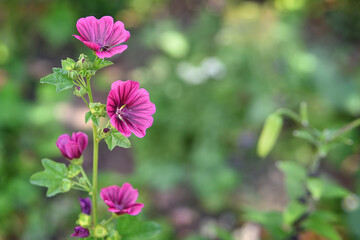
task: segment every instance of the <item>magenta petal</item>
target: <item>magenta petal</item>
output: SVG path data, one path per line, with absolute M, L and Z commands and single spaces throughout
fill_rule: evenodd
M 79 158 L 81 155 L 80 148 L 79 150 L 79 145 L 75 142 L 69 141 L 71 142 L 69 142 L 65 145 L 66 153 L 67 157 L 71 160 L 75 158 Z
M 119 45 L 128 40 L 131 34 L 124 28 L 124 24 L 120 21 L 114 22 L 113 18 L 109 16 L 105 16 L 100 19 L 91 16 L 84 18 L 80 18 L 77 22 L 76 26 L 80 35 L 72 35 L 84 43 L 88 47 L 96 52 L 96 55 L 100 58 L 109 58 L 116 54 L 121 53 L 126 50 L 127 46 L 125 45 Z
M 87 146 L 88 144 L 88 137 L 85 133 L 79 132 L 75 133 L 73 133 L 72 138 L 72 140 L 76 142 L 79 146 L 80 151 L 83 152 Z
M 111 47 L 109 50 L 105 51 L 96 51 L 96 55 L 100 58 L 109 58 L 117 54 L 119 54 L 126 50 L 128 46 L 126 45 L 118 45 L 120 46 Z
M 56 146 L 57 146 L 64 157 L 67 157 L 66 152 L 65 146 L 67 142 L 69 142 L 71 139 L 69 135 L 68 134 L 64 134 L 58 137 L 60 138 L 57 139 Z
M 112 46 L 114 46 L 126 41 L 130 38 L 130 34 L 129 32 L 125 30 L 124 24 L 120 21 L 118 21 L 114 24 L 112 33 L 107 37 L 106 42 L 107 42 Z
M 103 17 L 97 21 L 97 27 L 96 38 L 97 42 L 104 45 L 108 44 L 107 39 L 110 34 L 114 31 L 113 28 L 114 23 L 113 22 L 113 18 L 109 16 L 105 16 Z
M 83 43 L 91 49 L 95 51 L 99 51 L 100 47 L 98 44 L 91 42 L 87 41 L 83 41 Z
M 97 30 L 97 20 L 95 17 L 91 16 L 90 17 L 82 18 L 80 18 L 77 22 L 76 26 L 78 31 L 80 34 L 85 40 L 94 42 L 96 40 L 95 37 L 95 33 Z
M 91 215 L 91 211 L 92 205 L 90 198 L 86 197 L 88 198 L 81 198 L 80 196 L 79 200 L 81 208 L 81 212 L 88 215 Z
M 129 128 L 127 126 L 125 122 L 119 119 L 118 118 L 116 115 L 113 115 L 110 121 L 113 126 L 122 134 L 126 137 L 130 137 L 131 136 L 131 132 Z
M 74 233 L 71 234 L 71 237 L 85 238 L 89 236 L 90 236 L 89 230 L 80 226 L 78 226 L 74 228 Z
M 123 81 L 118 80 L 112 84 L 107 100 L 107 112 L 111 120 L 111 124 L 121 133 L 128 138 L 133 132 L 138 137 L 143 138 L 146 134 L 146 129 L 153 125 L 153 120 L 152 114 L 154 114 L 156 110 L 155 105 L 150 100 L 149 93 L 144 89 L 139 89 L 139 83 L 131 80 Z
M 115 186 L 115 185 L 104 188 L 101 190 L 100 195 L 103 200 L 108 207 L 108 211 L 113 212 L 119 215 L 124 214 L 137 215 L 141 210 L 144 205 L 141 203 L 135 203 L 138 197 L 138 191 L 132 187 L 130 183 L 124 183 L 122 187 Z
M 134 203 L 132 206 L 127 209 L 127 213 L 130 215 L 138 215 L 141 211 L 144 206 L 144 204 L 140 203 Z

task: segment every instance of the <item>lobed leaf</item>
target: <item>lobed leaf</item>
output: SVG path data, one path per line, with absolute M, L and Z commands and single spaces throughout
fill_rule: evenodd
M 66 179 L 68 172 L 66 165 L 62 163 L 58 163 L 49 159 L 44 158 L 46 159 L 42 159 L 42 164 L 45 170 L 41 172 L 38 172 L 32 175 L 30 179 L 30 182 L 35 185 L 46 187 L 48 188 L 46 195 L 48 197 L 54 196 L 54 195 L 68 191 L 68 189 L 63 187 L 63 179 Z
M 109 136 L 105 137 L 105 142 L 107 143 L 109 150 L 112 150 L 117 146 L 125 148 L 129 148 L 131 147 L 131 143 L 130 143 L 129 139 L 124 136 L 119 132 L 114 132 L 116 133 L 111 133 Z
M 66 70 L 59 68 L 53 68 L 53 73 L 47 76 L 40 79 L 40 83 L 47 83 L 56 86 L 56 92 L 58 93 L 64 90 L 72 88 L 74 84 L 73 85 L 73 80 L 68 76 L 68 72 Z

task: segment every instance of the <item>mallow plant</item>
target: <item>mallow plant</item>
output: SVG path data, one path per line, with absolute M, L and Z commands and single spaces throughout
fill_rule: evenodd
M 274 147 L 283 126 L 283 117 L 287 118 L 295 122 L 298 127 L 292 134 L 296 137 L 302 139 L 312 146 L 314 151 L 312 159 L 301 159 L 308 164 L 301 164 L 294 161 L 281 161 L 277 162 L 277 167 L 284 175 L 285 187 L 288 199 L 288 203 L 283 211 L 262 212 L 254 209 L 247 209 L 245 216 L 248 220 L 260 223 L 267 229 L 270 235 L 268 239 L 290 240 L 305 239 L 305 234 L 312 231 L 328 240 L 333 240 L 350 239 L 350 236 L 344 236 L 345 232 L 340 230 L 346 225 L 346 220 L 342 217 L 346 214 L 341 214 L 341 205 L 343 211 L 353 211 L 357 209 L 359 205 L 359 197 L 334 181 L 327 173 L 321 170 L 322 162 L 326 161 L 330 151 L 332 149 L 339 144 L 345 144 L 349 145 L 354 144 L 352 140 L 345 137 L 345 134 L 357 127 L 360 126 L 360 119 L 356 119 L 340 128 L 336 129 L 325 129 L 321 130 L 314 127 L 310 122 L 308 118 L 308 112 L 306 103 L 302 102 L 298 111 L 294 111 L 290 109 L 279 109 L 267 117 L 257 145 L 257 151 L 259 156 L 266 157 Z
M 90 161 L 84 159 L 82 154 L 88 145 L 89 137 L 83 132 L 66 133 L 60 136 L 55 143 L 64 158 L 68 159 L 68 164 L 60 163 L 46 158 L 41 160 L 44 170 L 31 176 L 30 183 L 47 188 L 46 196 L 51 197 L 57 194 L 77 190 L 84 193 L 79 199 L 80 211 L 78 219 L 74 219 L 74 230 L 71 236 L 79 238 L 90 239 L 122 240 L 131 239 L 146 239 L 155 235 L 161 230 L 157 223 L 143 221 L 137 217 L 145 206 L 137 201 L 139 193 L 130 183 L 115 183 L 98 191 L 98 166 L 99 162 L 98 149 L 100 141 L 105 141 L 111 151 L 116 147 L 130 148 L 131 144 L 128 138 L 133 134 L 141 139 L 146 135 L 146 131 L 153 123 L 153 115 L 157 109 L 150 99 L 149 93 L 144 89 L 139 87 L 139 83 L 131 80 L 124 81 L 120 80 L 113 82 L 105 103 L 95 101 L 92 92 L 91 82 L 97 71 L 114 63 L 105 59 L 121 53 L 127 49 L 127 45 L 122 45 L 130 38 L 130 33 L 125 28 L 121 21 L 114 22 L 113 17 L 105 16 L 100 19 L 91 16 L 78 19 L 76 26 L 80 35 L 72 35 L 85 44 L 88 48 L 92 49 L 95 56 L 91 58 L 82 53 L 76 61 L 70 58 L 61 61 L 62 68 L 53 68 L 53 73 L 41 79 L 40 83 L 47 83 L 56 86 L 57 93 L 69 89 L 74 89 L 74 94 L 82 99 L 89 110 L 84 117 L 84 123 L 92 120 L 93 164 L 91 179 L 82 167 L 83 161 Z M 98 202 L 100 198 L 108 208 L 108 216 L 101 218 L 98 214 Z

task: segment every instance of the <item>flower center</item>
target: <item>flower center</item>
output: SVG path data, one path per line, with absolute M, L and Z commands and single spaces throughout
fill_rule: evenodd
M 126 110 L 128 109 L 124 107 L 126 107 L 126 103 L 125 105 L 123 105 L 119 108 L 117 108 L 116 114 L 119 118 L 119 119 L 123 120 L 122 117 L 125 113 L 126 115 Z
M 106 45 L 104 47 L 103 45 L 100 49 L 100 51 L 105 51 L 109 50 L 110 46 Z
M 115 208 L 119 210 L 123 210 L 124 208 L 124 204 L 120 203 L 122 204 L 115 203 Z

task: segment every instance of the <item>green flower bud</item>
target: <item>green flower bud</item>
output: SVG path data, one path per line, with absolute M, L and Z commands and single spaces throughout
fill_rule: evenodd
M 105 114 L 106 110 L 106 105 L 99 103 L 90 103 L 89 105 L 90 111 L 92 114 L 93 115 L 97 116 L 101 116 Z
M 91 216 L 83 213 L 80 213 L 77 221 L 75 222 L 78 224 L 82 227 L 86 227 L 84 228 L 91 226 Z
M 78 73 L 77 71 L 73 70 L 69 71 L 68 74 L 69 78 L 73 79 L 73 80 L 77 79 L 79 74 Z
M 67 71 L 75 70 L 74 69 L 76 65 L 76 63 L 73 59 L 67 58 L 66 60 L 62 60 L 61 62 L 62 64 L 62 68 Z
M 68 168 L 68 173 L 67 177 L 72 178 L 76 176 L 80 173 L 80 166 L 78 165 L 70 164 Z
M 95 236 L 93 237 L 104 238 L 107 234 L 108 236 L 108 232 L 106 228 L 100 225 L 97 225 L 94 229 L 93 235 Z
M 79 57 L 79 59 L 77 63 L 76 63 L 79 68 L 82 69 L 91 69 L 93 65 L 91 61 L 90 61 L 86 55 L 82 54 Z
M 82 185 L 87 185 L 87 182 L 85 178 L 83 177 L 82 176 L 79 180 L 79 183 Z
M 84 96 L 87 92 L 83 87 L 76 87 L 73 93 L 74 95 L 80 97 Z
M 72 183 L 69 179 L 66 178 L 62 179 L 62 180 L 60 184 L 60 189 L 63 191 L 61 192 L 66 192 L 70 191 L 71 187 L 72 187 Z

